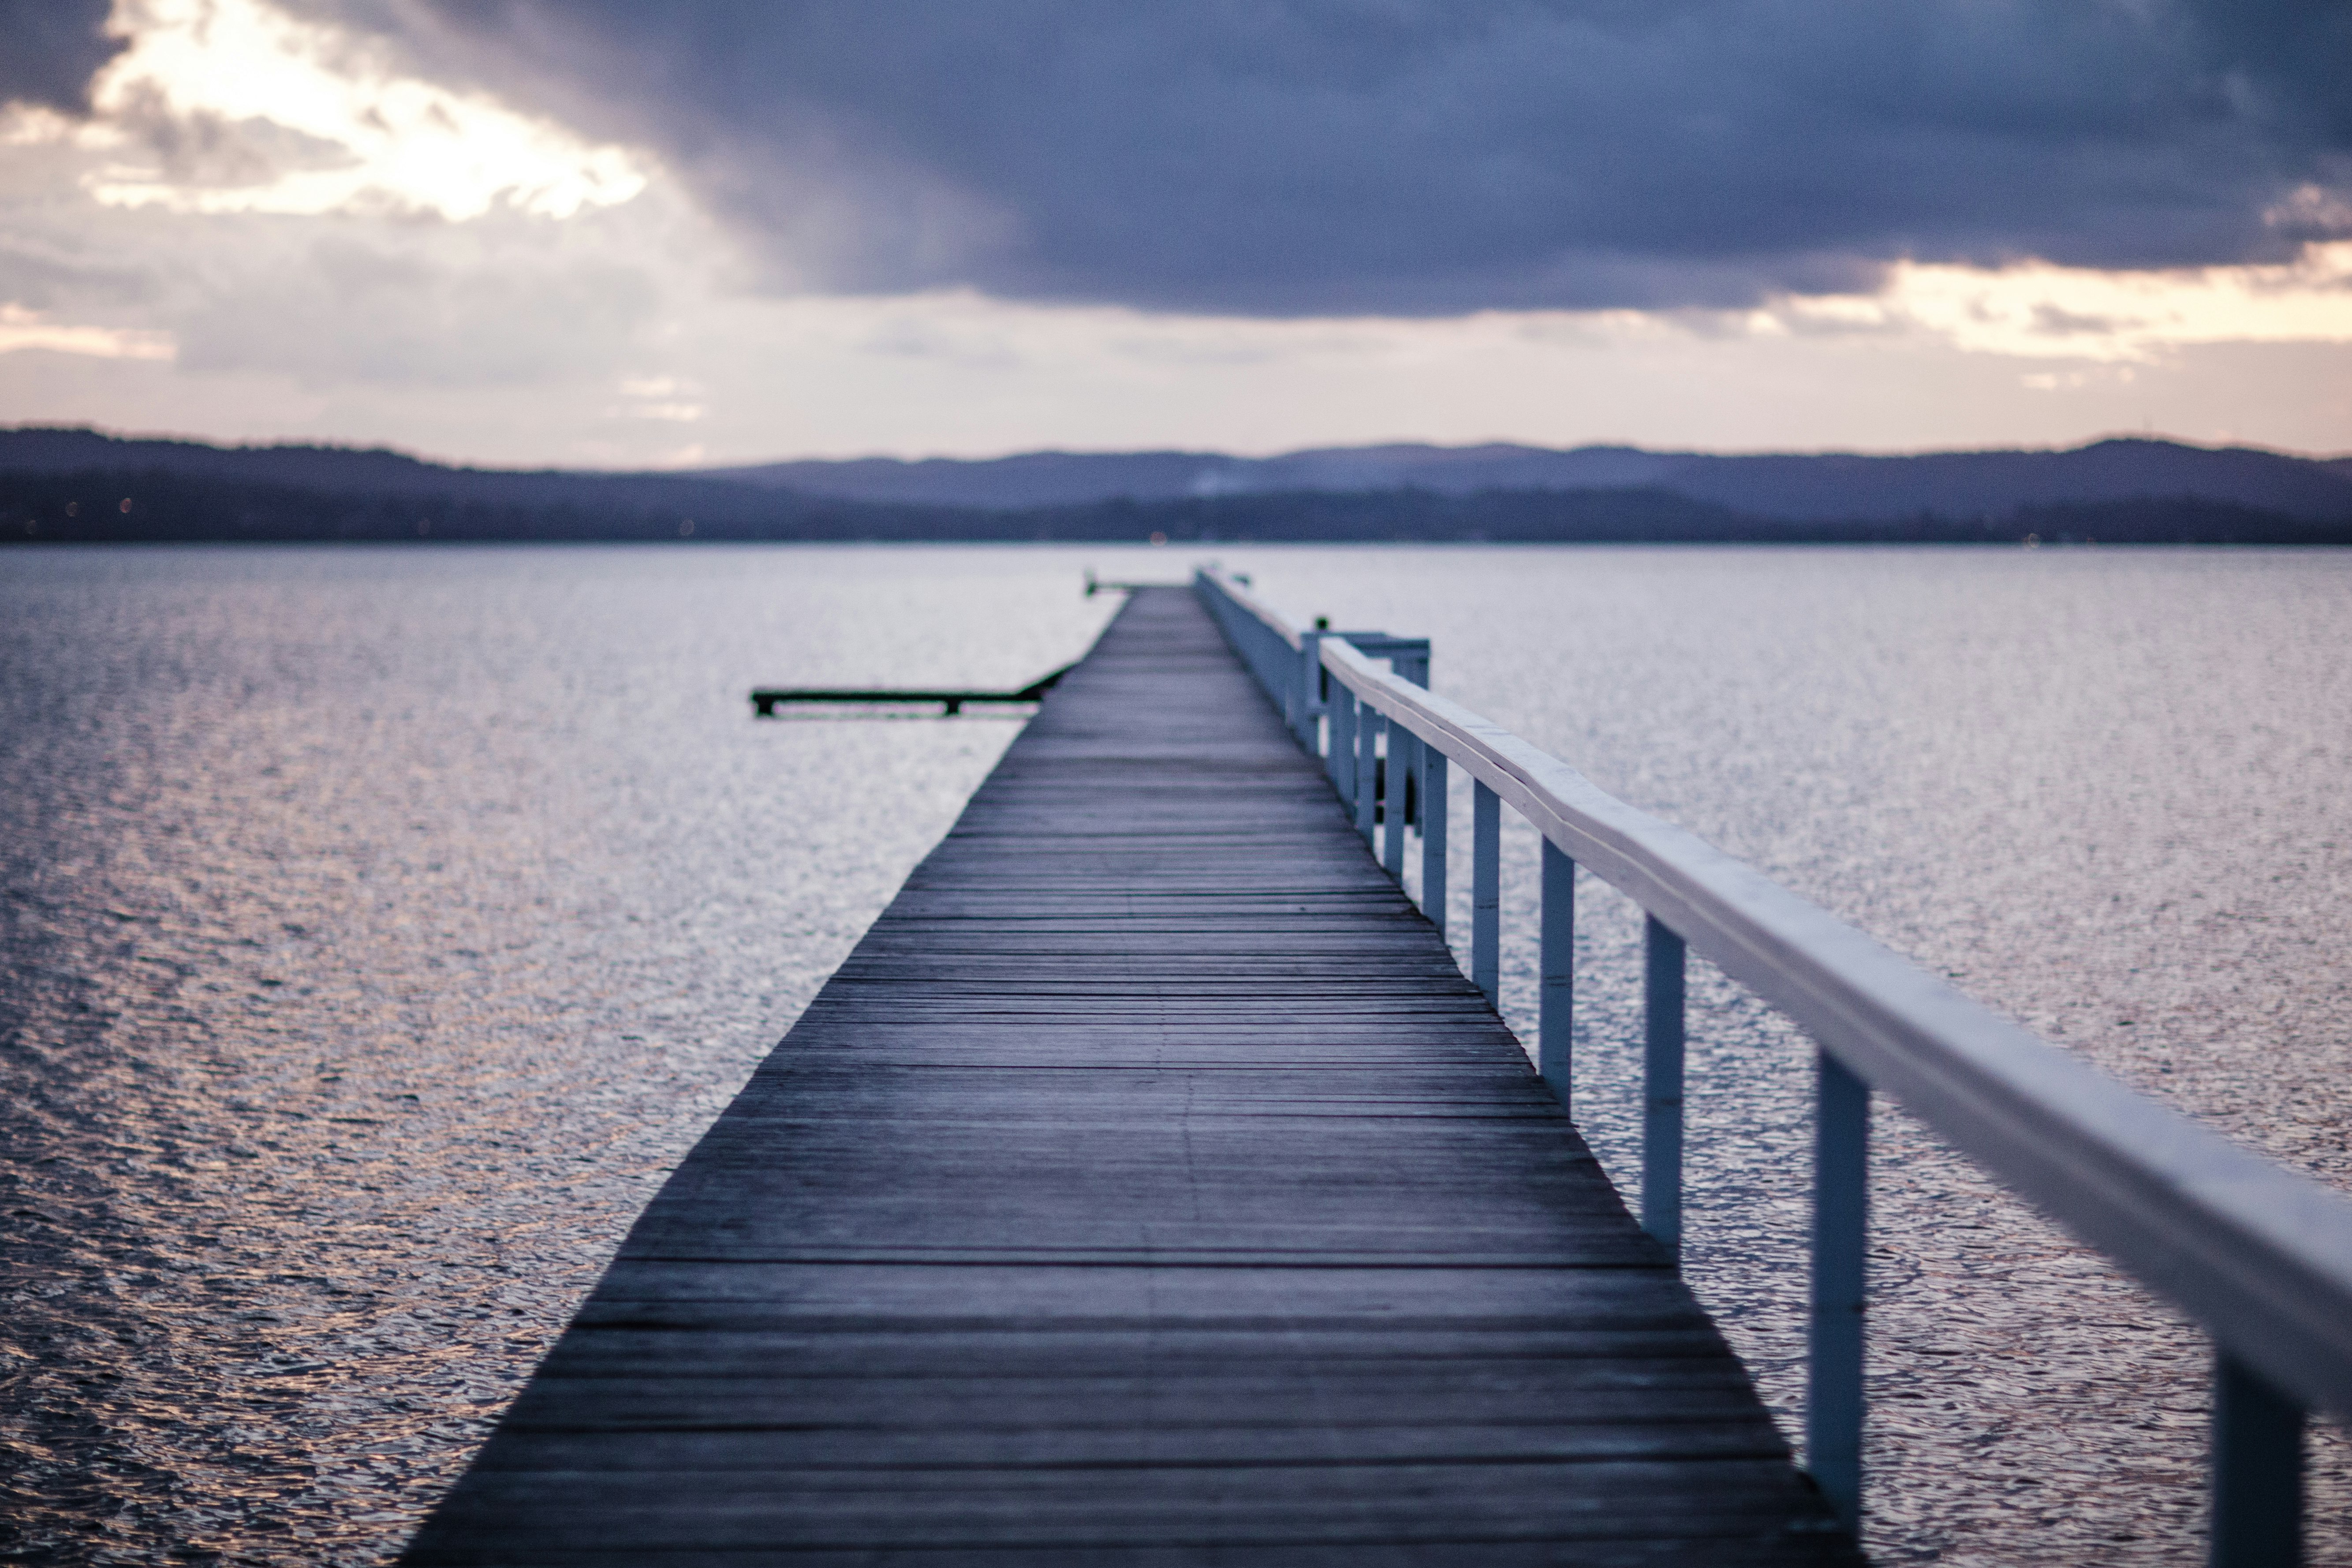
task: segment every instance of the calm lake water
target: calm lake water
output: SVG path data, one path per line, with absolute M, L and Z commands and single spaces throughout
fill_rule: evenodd
M 747 718 L 755 681 L 1018 684 L 1081 653 L 1117 603 L 1079 595 L 1081 575 L 1177 577 L 1191 561 L 1174 551 L 686 549 L 10 552 L 0 563 L 0 1552 L 52 1563 L 378 1563 L 394 1552 L 579 1301 L 644 1200 L 813 994 L 1016 732 L 1008 719 Z M 2050 1037 L 2291 1165 L 2350 1187 L 2352 873 L 2352 555 L 2228 552 L 1233 549 L 1220 552 L 1293 613 L 1436 638 L 1435 682 L 1643 805 L 1712 838 Z M 2207 1352 L 2196 1335 L 1885 1106 L 1876 1131 L 1871 1545 L 1883 1561 L 2200 1563 Z M 1799 1408 L 1809 1047 L 1759 1007 L 1706 973 L 1694 975 L 1690 1274 L 1779 1408 Z M 1632 1190 L 1633 911 L 1596 890 L 1580 926 L 1579 1114 Z M 2352 1467 L 2332 1429 L 2315 1445 L 2315 1563 L 2352 1563 Z M 1533 952 L 1522 925 L 1507 970 L 1506 1013 L 1528 1020 Z M 1532 908 L 1533 841 L 1510 840 L 1506 915 Z

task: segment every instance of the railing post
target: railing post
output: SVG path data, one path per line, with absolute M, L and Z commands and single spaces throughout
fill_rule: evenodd
M 1374 838 L 1378 765 L 1377 746 L 1383 720 L 1368 703 L 1359 702 L 1357 710 L 1357 764 L 1353 806 L 1358 830 L 1369 845 Z
M 1354 795 L 1355 724 L 1358 710 L 1351 692 L 1338 683 L 1328 704 L 1331 723 L 1327 769 L 1341 799 L 1352 812 Z
M 1685 986 L 1685 943 L 1654 917 L 1645 915 L 1645 979 L 1644 1126 L 1643 1153 L 1642 1221 L 1643 1229 L 1678 1258 L 1681 1233 Z
M 1472 895 L 1472 978 L 1491 1005 L 1499 1007 L 1499 846 L 1500 804 L 1498 795 L 1482 782 L 1474 782 Z
M 1390 836 L 1383 847 L 1385 867 L 1401 887 L 1404 885 L 1406 817 L 1405 805 L 1415 780 L 1420 776 L 1429 747 L 1393 721 L 1388 726 L 1389 742 L 1388 774 L 1389 795 L 1385 813 L 1389 820 Z M 1391 661 L 1393 668 L 1401 678 L 1427 689 L 1429 659 L 1426 654 Z M 1422 787 L 1416 803 L 1424 849 L 1424 899 L 1427 902 L 1426 883 L 1429 797 L 1426 788 Z
M 1447 872 L 1447 758 L 1433 745 L 1419 747 L 1423 773 L 1421 808 L 1423 912 L 1442 936 L 1446 923 Z
M 2214 1381 L 2211 1472 L 2212 1510 L 2209 1561 L 2212 1568 L 2294 1568 L 2301 1561 L 2305 1410 L 2226 1352 L 2217 1351 Z
M 1260 625 L 1259 629 L 1261 651 L 1255 662 L 1260 679 L 1266 687 L 1286 727 L 1295 727 L 1297 663 L 1295 659 L 1286 658 L 1291 651 L 1284 641 L 1269 628 Z
M 1385 724 L 1388 751 L 1383 766 L 1383 780 L 1381 816 L 1383 819 L 1382 860 L 1388 874 L 1402 888 L 1405 875 L 1405 811 L 1414 741 L 1409 732 L 1391 720 Z
M 1540 922 L 1538 942 L 1538 1070 L 1565 1112 L 1571 1110 L 1574 952 L 1575 862 L 1546 837 L 1541 842 L 1540 883 Z
M 1294 731 L 1309 752 L 1317 751 L 1319 708 L 1318 695 L 1321 666 L 1319 653 L 1320 634 L 1311 631 L 1301 633 L 1290 719 Z
M 1807 1428 L 1807 1468 L 1842 1521 L 1858 1535 L 1860 1517 L 1869 1109 L 1869 1086 L 1825 1051 L 1817 1050 L 1817 1113 Z

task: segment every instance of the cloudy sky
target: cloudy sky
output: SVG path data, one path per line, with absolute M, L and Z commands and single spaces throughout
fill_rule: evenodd
M 1386 439 L 1864 450 L 2060 444 L 2125 430 L 2332 453 L 2352 450 L 2352 5 L 2268 0 L 0 0 L 0 422 L 85 422 L 121 430 L 382 443 L 474 461 L 646 467 L 805 456 L 1188 447 L 1255 452 Z

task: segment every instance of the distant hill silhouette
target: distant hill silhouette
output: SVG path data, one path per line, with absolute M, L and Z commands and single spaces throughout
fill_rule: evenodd
M 1761 542 L 1975 542 L 2087 539 L 2114 542 L 2352 543 L 2352 461 L 2127 438 L 2058 452 L 2000 451 L 1895 457 L 1654 453 L 1633 448 L 1391 446 L 1308 451 L 1257 460 L 1199 453 L 1034 454 L 989 460 L 801 462 L 685 474 L 491 469 L 437 465 L 389 450 L 308 446 L 221 447 L 196 442 L 123 439 L 80 428 L 0 429 L 0 542 L 120 542 L 860 540 L 1275 541 Z
M 1769 518 L 1802 521 L 1907 517 L 1924 512 L 1952 519 L 1998 518 L 2028 507 L 2091 504 L 2147 497 L 2193 498 L 2316 521 L 2352 516 L 2352 459 L 2314 460 L 2246 447 L 2211 448 L 2128 437 L 2063 451 L 2002 450 L 1885 457 L 1834 454 L 1725 456 L 1601 447 L 1560 450 L 1506 445 L 1457 447 L 1404 445 L 1307 450 L 1264 459 L 1178 451 L 1115 454 L 1034 453 L 995 459 L 800 461 L 711 471 L 711 476 L 846 500 L 1010 509 L 1125 500 L 1159 500 L 1307 490 L 1339 493 L 1418 489 L 1460 497 L 1488 490 L 1657 489 Z

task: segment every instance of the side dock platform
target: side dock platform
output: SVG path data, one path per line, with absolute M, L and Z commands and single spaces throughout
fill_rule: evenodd
M 1744 1373 L 1658 1246 L 1638 1227 L 1516 1040 L 1343 815 L 1331 789 L 1191 591 L 1144 588 L 1052 693 L 956 824 L 647 1208 L 594 1292 L 402 1561 L 426 1565 L 993 1564 L 1372 1568 L 1388 1565 L 1856 1563 L 1853 1542 L 1792 1461 Z

